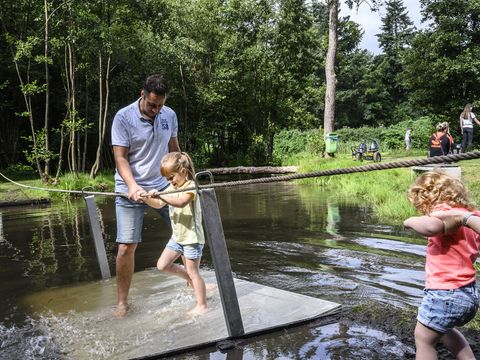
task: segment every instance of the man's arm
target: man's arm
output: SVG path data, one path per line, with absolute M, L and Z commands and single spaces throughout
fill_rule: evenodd
M 169 152 L 180 152 L 181 150 L 179 145 L 178 138 L 176 137 L 172 137 L 169 142 L 168 144 Z
M 115 164 L 118 172 L 125 182 L 128 188 L 128 198 L 135 201 L 139 200 L 138 192 L 142 192 L 143 190 L 136 182 L 133 176 L 129 162 L 128 154 L 129 148 L 120 146 L 113 146 L 113 150 L 114 154 Z

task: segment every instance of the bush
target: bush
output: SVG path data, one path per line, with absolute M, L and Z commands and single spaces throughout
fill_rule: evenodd
M 14 177 L 17 178 L 33 178 L 38 177 L 38 175 L 30 165 L 26 165 L 18 163 L 17 164 L 13 164 L 8 166 L 4 171 L 4 173 L 8 176 Z
M 307 151 L 314 155 L 321 155 L 325 148 L 323 129 L 319 128 L 320 129 L 314 129 L 303 132 L 297 129 L 287 130 L 283 130 L 276 134 L 274 138 L 273 153 L 273 162 L 276 164 L 281 164 L 283 159 L 302 152 Z

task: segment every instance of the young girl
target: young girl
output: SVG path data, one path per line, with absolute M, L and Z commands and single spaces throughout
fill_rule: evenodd
M 159 208 L 169 204 L 172 227 L 172 236 L 162 253 L 157 263 L 157 267 L 160 271 L 172 273 L 186 280 L 189 285 L 193 287 L 196 299 L 196 307 L 189 311 L 189 315 L 198 315 L 207 312 L 206 293 L 205 283 L 199 272 L 199 266 L 205 241 L 202 225 L 201 207 L 194 190 L 163 195 L 157 198 L 151 198 L 152 191 L 148 194 L 140 194 L 143 201 L 152 207 Z M 194 186 L 193 180 L 195 172 L 192 160 L 189 155 L 184 152 L 171 152 L 164 156 L 161 162 L 161 174 L 170 182 L 170 186 L 165 191 L 182 189 Z M 180 256 L 184 257 L 185 267 L 174 263 Z
M 480 244 L 480 222 L 479 213 L 468 201 L 466 189 L 462 182 L 439 171 L 435 170 L 422 174 L 410 189 L 408 195 L 410 202 L 424 215 L 410 218 L 404 221 L 404 226 L 428 237 L 426 256 L 426 282 L 423 299 L 418 311 L 417 324 L 415 329 L 416 359 L 437 359 L 436 344 L 441 341 L 457 359 L 476 359 L 466 339 L 455 327 L 464 325 L 474 318 L 479 304 L 474 263 L 477 258 Z

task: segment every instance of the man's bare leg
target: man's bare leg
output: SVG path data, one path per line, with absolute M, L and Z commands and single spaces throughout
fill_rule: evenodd
M 116 260 L 117 293 L 118 297 L 117 307 L 114 313 L 114 317 L 121 318 L 125 316 L 128 310 L 128 302 L 127 300 L 133 274 L 134 270 L 135 256 L 135 251 L 137 247 L 137 243 L 127 244 L 123 244 L 119 243 Z

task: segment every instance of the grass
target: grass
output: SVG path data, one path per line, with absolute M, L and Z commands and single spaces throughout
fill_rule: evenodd
M 415 210 L 408 201 L 406 196 L 408 189 L 414 180 L 410 167 L 359 173 L 312 178 L 300 181 L 306 183 L 314 183 L 326 188 L 337 198 L 349 203 L 368 206 L 372 207 L 374 215 L 384 223 L 397 224 L 404 219 L 416 214 Z M 359 162 L 353 160 L 351 154 L 341 154 L 334 158 L 328 159 L 313 156 L 309 153 L 303 153 L 286 160 L 285 165 L 298 165 L 302 172 L 310 172 L 372 164 L 374 162 L 368 161 Z M 480 164 L 480 159 L 460 161 L 458 165 L 462 167 L 462 179 L 469 189 L 472 203 L 480 204 L 480 178 L 475 175 Z M 411 153 L 408 157 L 403 153 L 382 153 L 383 158 L 382 162 L 388 162 L 408 160 L 416 158 L 425 158 L 424 154 Z
M 20 176 L 7 176 L 13 180 L 25 186 L 50 189 L 73 190 L 81 190 L 86 187 L 92 191 L 113 191 L 114 185 L 113 175 L 110 173 L 101 173 L 94 179 L 90 179 L 88 174 L 66 174 L 60 177 L 56 185 L 45 184 L 39 179 L 31 179 Z M 13 184 L 3 179 L 0 183 L 0 202 L 13 202 L 21 200 L 28 200 L 49 199 L 54 202 L 63 200 L 71 195 L 64 193 L 59 193 L 27 188 Z
M 299 180 L 300 183 L 318 184 L 326 189 L 336 198 L 348 203 L 368 206 L 372 208 L 375 216 L 384 223 L 397 224 L 407 217 L 414 215 L 415 211 L 406 198 L 407 191 L 413 181 L 411 169 L 403 168 L 342 175 L 328 176 Z M 60 177 L 58 185 L 54 186 L 44 184 L 39 180 L 12 178 L 25 185 L 46 188 L 50 187 L 67 190 L 79 190 L 90 185 L 92 191 L 113 191 L 114 183 L 112 171 L 99 174 L 95 179 L 90 179 L 88 174 L 80 174 L 76 176 L 72 174 L 66 174 Z M 334 158 L 327 159 L 307 153 L 299 153 L 283 161 L 283 165 L 295 165 L 300 167 L 300 172 L 310 172 L 372 164 L 374 162 L 368 161 L 360 162 L 353 160 L 351 154 L 339 154 Z M 26 199 L 49 198 L 53 201 L 66 198 L 66 194 L 27 189 L 5 182 L 0 182 L 0 201 L 12 201 Z M 480 178 L 476 176 L 480 163 L 479 159 L 458 162 L 462 169 L 462 177 L 469 189 L 472 202 L 480 205 Z M 382 152 L 382 163 L 420 158 L 425 158 L 425 154 L 419 151 L 414 151 L 407 156 L 402 151 L 394 152 Z

